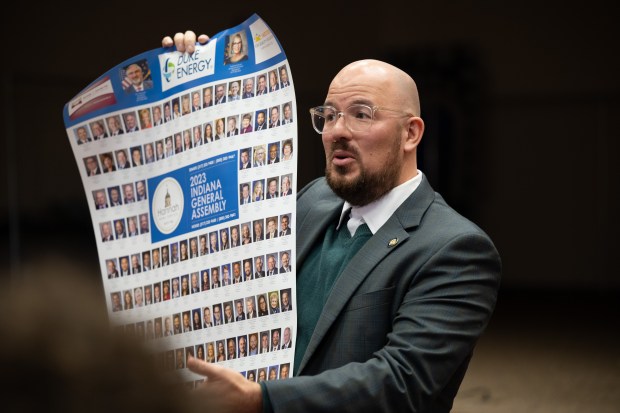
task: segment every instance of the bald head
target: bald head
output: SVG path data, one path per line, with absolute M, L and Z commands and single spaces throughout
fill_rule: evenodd
M 378 60 L 367 59 L 353 62 L 343 68 L 334 78 L 329 88 L 328 96 L 341 94 L 344 90 L 348 92 L 355 91 L 366 94 L 370 93 L 376 97 L 375 105 L 392 107 L 420 117 L 420 105 L 417 87 L 414 81 L 407 73 L 392 65 Z

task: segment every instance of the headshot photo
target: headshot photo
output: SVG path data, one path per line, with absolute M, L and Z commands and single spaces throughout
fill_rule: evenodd
M 159 126 L 163 124 L 164 123 L 163 118 L 161 105 L 157 104 L 158 105 L 155 105 L 151 108 L 153 117 L 152 121 L 152 125 L 155 126 Z
M 76 139 L 76 144 L 81 145 L 92 141 L 92 139 L 88 130 L 86 126 L 81 126 L 75 129 L 74 130 L 75 137 Z
M 202 92 L 203 98 L 203 108 L 211 107 L 213 104 L 213 89 L 212 85 L 207 87 L 203 88 Z
M 141 146 L 136 146 L 131 148 L 130 148 L 132 163 L 134 167 L 142 166 L 144 163 L 143 157 L 142 148 Z
M 106 118 L 106 122 L 108 127 L 109 135 L 110 136 L 116 136 L 124 133 L 124 131 L 121 119 L 119 115 L 114 115 Z
M 240 100 L 241 99 L 240 90 L 241 89 L 240 84 L 238 80 L 234 80 L 234 81 L 229 82 L 228 89 L 228 102 Z
M 262 74 L 258 75 L 257 79 L 257 83 L 256 96 L 258 96 L 263 95 L 268 93 L 267 78 L 267 73 Z
M 99 224 L 102 242 L 108 242 L 114 240 L 114 237 L 112 231 L 112 225 L 110 221 L 109 221 L 104 222 Z
M 248 169 L 252 167 L 251 157 L 252 155 L 252 148 L 243 148 L 239 150 L 239 170 Z
M 109 205 L 110 207 L 119 206 L 123 204 L 121 197 L 120 191 L 120 187 L 118 186 L 113 186 L 108 188 L 109 201 Z
M 281 142 L 277 141 L 268 144 L 268 156 L 267 163 L 270 164 L 274 164 L 279 162 L 280 160 L 279 154 L 280 152 L 280 143 Z
M 102 120 L 97 120 L 90 122 L 89 125 L 90 126 L 92 139 L 95 141 L 97 141 L 108 137 L 108 133 L 106 131 L 104 123 Z
M 292 174 L 281 175 L 280 196 L 284 196 L 291 195 L 292 193 Z
M 153 127 L 152 117 L 151 112 L 149 108 L 144 108 L 139 110 L 139 114 L 140 118 L 139 117 L 140 125 L 141 129 L 148 129 Z
M 213 124 L 212 122 L 208 122 L 203 125 L 203 143 L 209 143 L 213 142 L 214 138 L 213 129 Z
M 115 151 L 115 156 L 117 168 L 119 170 L 129 169 L 131 166 L 126 149 L 120 149 Z
M 96 209 L 103 209 L 108 208 L 108 203 L 107 199 L 106 190 L 104 189 L 98 189 L 93 191 L 92 192 L 92 193 L 95 204 Z
M 226 83 L 220 83 L 222 84 L 217 84 L 215 87 L 215 96 L 214 100 L 216 105 L 224 103 L 227 101 L 226 91 L 226 87 L 227 87 Z
M 125 219 L 124 218 L 120 218 L 115 220 L 114 221 L 114 226 L 116 238 L 117 240 L 127 238 L 125 223 Z
M 96 156 L 92 155 L 94 156 L 89 156 L 83 159 L 86 172 L 87 176 L 95 176 L 101 174 L 101 169 L 98 161 Z
M 242 99 L 245 99 L 254 97 L 255 90 L 254 86 L 255 84 L 254 77 L 248 77 L 243 80 L 243 84 Z
M 280 88 L 282 88 L 286 87 L 290 85 L 289 79 L 288 72 L 286 65 L 283 65 L 278 68 L 278 71 L 280 75 Z
M 282 142 L 282 154 L 281 158 L 283 162 L 284 161 L 291 160 L 293 155 L 293 143 L 291 139 L 287 139 Z
M 146 59 L 142 59 L 128 65 L 120 70 L 120 74 L 123 88 L 126 93 L 134 93 L 144 91 L 153 88 L 153 82 L 148 64 Z
M 107 173 L 116 171 L 115 158 L 112 152 L 106 152 L 108 153 L 103 153 L 99 155 L 100 159 L 104 174 L 105 173 Z
M 232 35 L 231 35 L 224 38 L 225 49 L 224 58 L 224 64 L 227 65 L 242 62 L 248 59 L 247 35 L 245 31 L 241 31 Z
M 177 97 L 171 100 L 172 112 L 172 119 L 177 119 L 181 117 L 181 108 L 180 99 L 181 98 Z
M 181 111 L 182 117 L 191 113 L 190 94 L 188 93 L 182 96 L 181 97 Z
M 266 130 L 267 128 L 267 111 L 266 109 L 262 109 L 255 112 L 255 121 L 254 130 L 258 132 L 259 131 Z
M 274 92 L 280 89 L 280 86 L 278 78 L 278 74 L 276 69 L 274 69 L 268 72 L 268 79 L 269 85 L 268 83 L 269 92 Z
M 127 112 L 122 115 L 125 126 L 125 131 L 129 133 L 134 132 L 136 132 L 140 130 L 138 123 L 138 119 L 136 113 L 136 112 L 131 111 L 133 112 Z

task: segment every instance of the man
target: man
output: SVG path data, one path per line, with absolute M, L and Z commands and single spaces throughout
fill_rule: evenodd
M 120 272 L 121 276 L 126 276 L 130 275 L 129 258 L 126 256 L 124 256 L 120 258 Z
M 211 289 L 219 288 L 221 285 L 221 283 L 219 277 L 219 270 L 217 267 L 213 267 L 211 273 L 212 277 L 211 278 Z
M 119 273 L 116 267 L 116 262 L 112 259 L 108 259 L 106 262 L 107 271 L 108 279 L 118 278 L 119 277 Z M 119 298 L 120 300 L 120 295 Z
M 136 182 L 136 186 L 137 198 L 138 201 L 142 201 L 147 199 L 147 195 L 146 191 L 145 182 L 142 180 Z
M 289 263 L 290 259 L 289 254 L 288 252 L 283 252 L 280 257 L 280 262 L 281 260 L 282 265 L 279 270 L 280 273 L 284 273 L 292 271 Z
M 159 126 L 163 124 L 162 113 L 161 106 L 158 105 L 153 107 L 153 126 Z
M 239 94 L 240 87 L 238 81 L 234 81 L 230 83 L 228 101 L 233 101 L 240 100 L 241 98 Z
M 212 88 L 210 87 L 206 87 L 203 91 L 203 108 L 205 108 L 209 107 L 213 105 L 212 92 Z
M 231 230 L 231 236 L 230 247 L 233 248 L 240 246 L 239 232 L 239 228 L 235 225 L 236 226 L 231 227 L 230 232 Z
M 254 78 L 251 77 L 244 80 L 244 90 L 242 96 L 243 99 L 251 98 L 254 97 Z
M 235 301 L 236 313 L 236 321 L 241 321 L 245 320 L 245 314 L 243 310 L 243 301 L 240 299 Z
M 145 162 L 146 164 L 153 163 L 155 160 L 155 152 L 153 148 L 153 144 L 152 143 L 148 143 L 144 145 L 145 158 Z
M 266 239 L 273 239 L 277 237 L 278 236 L 277 225 L 276 217 L 271 217 L 267 219 L 267 228 Z
M 292 113 L 291 103 L 289 102 L 288 102 L 283 105 L 283 113 L 284 117 L 282 121 L 282 124 L 288 124 L 293 122 Z
M 271 350 L 271 351 L 275 351 L 280 350 L 280 329 L 273 329 L 272 331 Z
M 290 327 L 286 327 L 283 332 L 282 342 L 281 347 L 281 349 L 285 349 L 292 348 L 292 343 L 291 336 Z
M 119 170 L 126 169 L 130 168 L 130 164 L 127 158 L 127 155 L 124 149 L 123 149 L 116 151 L 116 155 L 117 167 Z
M 228 127 L 227 131 L 226 136 L 229 137 L 235 136 L 239 134 L 239 130 L 237 127 L 237 115 L 228 117 Z
M 281 311 L 283 312 L 292 310 L 292 307 L 290 301 L 290 289 L 286 289 L 286 290 L 281 291 Z
M 211 320 L 211 311 L 209 306 L 203 308 L 203 328 L 209 328 L 213 326 L 213 324 Z
M 190 239 L 190 259 L 197 258 L 199 255 L 198 249 L 198 245 L 196 237 L 194 237 Z
M 146 213 L 139 215 L 140 227 L 140 233 L 143 234 L 148 233 L 149 231 L 149 229 L 148 214 Z
M 121 311 L 123 310 L 121 302 L 120 293 L 116 292 L 115 292 L 111 294 L 112 304 L 112 311 L 114 312 Z
M 247 355 L 246 337 L 241 335 L 238 339 L 238 358 L 246 357 Z
M 101 224 L 102 240 L 102 242 L 108 242 L 114 240 L 114 238 L 112 234 L 112 230 L 111 226 L 109 222 L 105 222 Z
M 282 215 L 281 218 L 281 230 L 279 235 L 282 236 L 290 235 L 291 234 L 291 230 L 289 226 L 289 216 L 287 215 Z
M 255 262 L 255 266 L 254 279 L 261 278 L 265 276 L 265 272 L 263 269 L 263 260 L 261 256 L 256 256 L 254 262 Z
M 200 98 L 201 100 L 200 92 L 198 91 L 194 91 L 192 94 L 192 109 L 191 107 L 192 112 L 198 111 L 202 108 L 201 105 Z
M 92 122 L 91 127 L 93 138 L 96 141 L 103 139 L 108 137 L 107 133 L 104 128 L 103 122 L 99 120 L 95 120 L 97 121 Z
M 183 331 L 184 333 L 191 332 L 192 330 L 192 326 L 191 322 L 190 311 L 185 311 L 182 316 L 183 318 Z
M 134 167 L 142 166 L 143 164 L 142 155 L 142 151 L 140 147 L 136 147 L 131 149 L 131 153 Z
M 122 205 L 122 202 L 119 190 L 119 187 L 114 186 L 116 187 L 112 187 L 109 189 L 110 203 L 111 206 L 118 206 Z
M 112 116 L 108 118 L 107 117 L 107 122 L 109 131 L 111 136 L 117 136 L 124 133 L 124 129 L 123 131 L 121 124 L 120 119 L 118 116 Z
M 131 270 L 133 274 L 137 274 L 142 272 L 142 267 L 140 262 L 140 258 L 139 254 L 132 254 L 131 259 Z
M 161 302 L 161 290 L 160 283 L 155 283 L 153 286 L 153 301 L 154 303 L 158 303 Z
M 82 126 L 77 129 L 77 144 L 80 145 L 87 143 L 92 141 L 88 134 L 86 127 Z
M 246 300 L 246 310 L 247 308 L 246 317 L 248 319 L 252 319 L 257 317 L 256 310 L 255 311 L 254 297 L 248 297 Z
M 129 237 L 131 237 L 139 235 L 137 222 L 136 217 L 128 217 L 127 220 L 128 225 L 128 229 L 127 233 Z
M 257 167 L 264 166 L 265 164 L 265 149 L 263 145 L 259 146 L 256 146 L 254 150 L 254 154 L 255 158 L 253 167 Z
M 134 190 L 132 182 L 127 184 L 123 185 L 124 201 L 125 204 L 129 204 L 135 202 Z
M 152 269 L 151 266 L 151 254 L 150 250 L 148 251 L 144 251 L 142 254 L 143 267 L 143 271 L 149 271 Z
M 167 245 L 165 245 L 161 247 L 161 260 L 162 266 L 166 266 L 170 264 L 169 255 L 169 246 Z
M 136 64 L 130 64 L 125 70 L 125 78 L 123 81 L 123 87 L 126 93 L 140 92 L 153 87 L 153 82 L 149 79 L 144 80 L 144 73 L 140 65 Z
M 264 239 L 263 230 L 263 221 L 261 220 L 255 220 L 253 224 L 254 229 L 254 233 L 253 234 L 254 238 L 253 241 L 256 242 L 261 241 Z
M 228 228 L 222 228 L 220 231 L 220 250 L 225 250 L 230 248 L 230 245 L 228 237 Z
M 362 60 L 346 65 L 332 80 L 323 106 L 313 109 L 313 127 L 321 134 L 326 158 L 326 177 L 314 181 L 300 191 L 297 203 L 297 230 L 305 236 L 298 237 L 296 253 L 298 330 L 295 347 L 295 371 L 290 379 L 263 382 L 259 385 L 235 376 L 226 369 L 190 359 L 189 370 L 210 377 L 201 387 L 201 396 L 208 400 L 224 396 L 218 389 L 239 385 L 243 390 L 225 394 L 230 411 L 242 410 L 259 411 L 264 402 L 267 411 L 348 411 L 381 412 L 408 411 L 440 413 L 449 412 L 466 370 L 476 342 L 486 327 L 495 306 L 502 263 L 492 242 L 482 230 L 450 208 L 440 195 L 434 192 L 425 176 L 417 168 L 417 148 L 424 130 L 416 84 L 410 76 L 394 66 L 375 60 Z M 187 39 L 177 35 L 177 49 L 193 51 L 195 37 L 190 33 Z M 319 300 L 310 298 L 320 285 L 324 292 Z M 341 351 L 350 343 L 355 343 L 355 351 Z M 354 241 L 346 246 L 341 237 Z M 365 320 L 365 328 L 360 328 L 359 320 Z M 342 249 L 345 254 L 339 255 L 334 248 Z
M 266 331 L 261 333 L 261 340 L 260 353 L 264 354 L 269 352 L 269 333 L 270 332 Z
M 286 175 L 282 177 L 281 186 L 281 188 L 280 197 L 290 195 L 292 194 L 291 185 L 290 179 L 288 175 Z
M 243 277 L 245 281 L 249 281 L 253 279 L 252 268 L 252 260 L 250 259 L 244 259 L 243 262 L 244 272 Z
M 286 87 L 290 85 L 288 78 L 288 73 L 286 67 L 287 66 L 282 66 L 279 68 L 280 76 L 280 87 L 282 88 Z
M 279 151 L 278 146 L 275 142 L 269 146 L 269 156 L 268 163 L 270 164 L 274 164 L 279 162 L 279 158 L 278 153 Z
M 145 306 L 144 305 L 143 295 L 142 288 L 142 287 L 136 287 L 134 290 L 134 294 L 135 306 L 136 308 Z
M 102 190 L 96 190 L 94 194 L 95 198 L 96 209 L 103 209 L 108 208 L 108 207 L 105 190 L 101 189 Z
M 123 239 L 127 238 L 124 221 L 122 218 L 114 221 L 116 237 L 117 241 L 119 239 Z
M 193 294 L 200 292 L 200 287 L 198 278 L 198 272 L 193 272 L 191 275 L 191 291 L 189 291 Z
M 261 110 L 256 112 L 256 122 L 254 130 L 256 131 L 260 131 L 268 128 L 267 127 L 265 120 L 266 120 L 266 115 L 264 110 Z
M 241 149 L 240 156 L 240 162 L 239 169 L 247 169 L 251 167 L 249 152 L 250 148 L 243 148 L 245 149 Z
M 216 89 L 215 104 L 220 104 L 225 103 L 226 101 L 225 88 L 224 90 L 225 85 L 223 84 L 218 84 L 220 85 L 217 85 L 215 91 Z
M 275 106 L 270 109 L 270 119 L 269 128 L 273 128 L 279 126 L 280 126 L 281 122 L 280 123 L 279 106 Z
M 101 170 L 98 164 L 97 160 L 95 156 L 88 156 L 85 161 L 87 173 L 88 176 L 95 176 L 101 174 Z
M 156 269 L 161 267 L 161 263 L 160 252 L 159 248 L 156 248 L 152 250 L 152 256 L 151 254 L 152 260 L 152 269 Z
M 235 322 L 231 302 L 226 302 L 224 306 L 224 321 L 227 325 L 228 324 Z
M 224 264 L 223 266 L 222 264 L 222 286 L 226 286 L 231 285 L 232 281 L 230 278 L 229 266 L 228 264 Z
M 262 74 L 258 76 L 258 85 L 256 94 L 257 96 L 262 95 L 267 93 L 267 86 L 266 75 Z
M 248 355 L 250 356 L 257 355 L 258 353 L 258 338 L 256 333 L 253 333 L 249 335 L 249 348 Z
M 268 190 L 266 198 L 269 199 L 274 199 L 278 197 L 278 193 L 277 189 L 278 185 L 277 179 L 278 178 L 274 177 L 273 178 L 269 178 L 268 183 Z
M 289 363 L 285 363 L 280 366 L 280 373 L 279 378 L 280 380 L 285 379 L 289 377 Z
M 238 284 L 244 281 L 241 272 L 241 265 L 239 261 L 237 261 L 233 263 L 233 281 L 232 279 L 233 284 Z
M 147 305 L 151 305 L 153 302 L 152 292 L 152 288 L 150 285 L 146 285 L 144 288 L 144 304 Z
M 267 259 L 267 268 L 266 275 L 269 276 L 273 275 L 278 274 L 279 271 L 276 264 L 276 259 L 274 255 L 270 254 Z
M 175 335 L 183 333 L 182 332 L 181 326 L 180 315 L 179 314 L 175 314 L 173 317 L 173 332 Z
M 229 338 L 227 342 L 228 352 L 227 356 L 227 360 L 231 360 L 236 358 L 236 342 L 234 338 Z
M 135 113 L 131 112 L 124 115 L 124 116 L 126 127 L 127 132 L 135 132 L 139 131 L 139 128 L 137 120 Z

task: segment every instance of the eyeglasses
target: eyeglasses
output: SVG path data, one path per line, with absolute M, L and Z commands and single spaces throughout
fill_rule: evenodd
M 363 132 L 369 129 L 374 119 L 375 112 L 380 110 L 398 113 L 402 116 L 414 116 L 409 113 L 397 110 L 385 108 L 377 106 L 370 106 L 362 104 L 355 104 L 350 106 L 343 111 L 339 111 L 335 108 L 331 106 L 318 106 L 310 109 L 310 112 L 313 126 L 317 133 L 322 134 L 331 130 L 336 124 L 340 117 L 344 117 L 345 126 L 352 132 Z

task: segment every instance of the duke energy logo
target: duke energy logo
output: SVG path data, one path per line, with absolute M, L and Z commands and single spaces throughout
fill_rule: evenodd
M 171 60 L 170 58 L 167 58 L 164 64 L 163 71 L 163 75 L 165 80 L 169 83 L 171 80 L 175 69 L 175 65 Z

